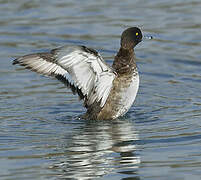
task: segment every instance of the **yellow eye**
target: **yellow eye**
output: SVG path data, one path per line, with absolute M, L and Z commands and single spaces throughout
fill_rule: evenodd
M 136 32 L 136 36 L 138 36 L 138 34 L 140 33 Z

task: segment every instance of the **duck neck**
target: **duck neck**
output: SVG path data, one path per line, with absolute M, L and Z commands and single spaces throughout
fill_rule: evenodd
M 135 56 L 133 47 L 132 49 L 125 49 L 121 47 L 119 50 L 119 51 L 116 56 L 115 55 L 114 61 L 112 66 L 117 73 L 120 74 L 129 74 L 133 72 L 136 69 Z

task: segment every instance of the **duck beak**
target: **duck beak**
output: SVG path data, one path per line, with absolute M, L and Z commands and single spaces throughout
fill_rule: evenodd
M 144 41 L 153 39 L 153 36 L 149 35 L 145 35 L 143 36 L 141 41 Z

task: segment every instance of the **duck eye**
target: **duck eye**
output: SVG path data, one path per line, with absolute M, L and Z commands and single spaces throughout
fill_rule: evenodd
M 140 33 L 136 32 L 136 36 L 138 36 L 138 34 Z

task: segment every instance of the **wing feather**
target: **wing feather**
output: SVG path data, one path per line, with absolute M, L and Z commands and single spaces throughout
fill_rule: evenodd
M 19 58 L 14 60 L 13 64 L 17 63 L 26 67 L 32 70 L 41 74 L 49 76 L 53 76 L 70 86 L 73 91 L 77 88 L 77 92 L 82 98 L 84 97 L 87 107 L 95 102 L 100 102 L 100 106 L 103 107 L 111 90 L 113 81 L 116 75 L 111 68 L 107 65 L 99 54 L 95 50 L 88 48 L 84 46 L 65 46 L 60 48 L 52 50 L 50 53 L 40 53 L 28 55 Z

